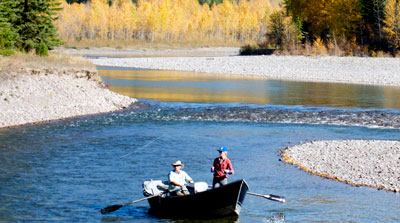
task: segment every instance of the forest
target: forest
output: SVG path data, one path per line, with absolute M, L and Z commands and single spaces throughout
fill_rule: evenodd
M 400 17 L 399 12 L 400 0 L 284 0 L 280 1 L 260 0 L 28 0 L 3 0 L 0 4 L 0 36 L 0 48 L 8 48 L 10 44 L 26 50 L 38 47 L 40 41 L 50 49 L 60 42 L 54 41 L 48 41 L 49 38 L 55 39 L 59 38 L 64 42 L 72 45 L 76 43 L 84 43 L 88 46 L 111 42 L 120 42 L 136 44 L 140 42 L 197 45 L 229 45 L 233 46 L 254 45 L 292 54 L 303 54 L 309 49 L 315 48 L 319 54 L 348 55 L 365 55 L 376 56 L 381 51 L 395 56 L 400 48 Z M 19 12 L 23 14 L 27 9 L 17 9 L 23 7 L 25 2 L 32 4 L 36 2 L 46 2 L 51 11 L 43 21 L 51 21 L 57 30 L 58 36 L 44 37 L 30 46 L 23 45 L 17 40 L 15 44 L 6 40 L 17 35 L 23 37 L 26 29 L 21 28 L 22 20 L 25 16 L 13 16 Z M 8 7 L 18 7 L 13 11 L 8 9 L 4 10 L 5 2 L 9 2 Z M 35 15 L 44 15 L 40 11 Z M 10 2 L 21 2 L 13 5 Z M 43 10 L 45 14 L 50 10 Z M 12 31 L 15 26 L 16 30 Z
M 375 55 L 379 52 L 389 52 L 395 55 L 400 47 L 400 29 L 399 0 L 285 0 L 272 3 L 268 0 L 138 0 L 90 0 L 80 4 L 64 2 L 62 6 L 64 10 L 60 12 L 59 18 L 56 22 L 61 38 L 67 41 L 94 40 L 127 40 L 174 43 L 179 42 L 189 43 L 233 45 L 258 44 L 262 46 L 301 54 L 306 47 L 315 48 L 322 52 L 331 50 L 341 55 Z
M 214 42 L 223 44 L 264 41 L 268 18 L 272 8 L 269 0 L 256 0 L 235 2 L 226 0 L 218 5 L 219 1 L 178 0 L 138 0 L 136 4 L 129 0 L 115 0 L 111 2 L 106 0 L 91 0 L 90 2 L 78 4 L 69 4 L 65 3 L 61 6 L 65 9 L 59 14 L 59 18 L 56 23 L 61 38 L 68 41 L 73 40 L 142 40 L 154 42 L 200 42 L 205 44 Z

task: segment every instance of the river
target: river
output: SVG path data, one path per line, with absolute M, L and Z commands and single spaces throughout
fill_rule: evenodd
M 227 146 L 235 172 L 228 180 L 246 179 L 252 192 L 284 196 L 288 202 L 282 204 L 257 197 L 247 196 L 238 220 L 222 219 L 229 222 L 400 222 L 400 198 L 398 194 L 367 187 L 357 187 L 308 174 L 293 166 L 280 161 L 280 149 L 311 140 L 348 139 L 374 139 L 399 140 L 400 114 L 399 88 L 338 84 L 291 82 L 192 73 L 99 67 L 103 80 L 113 91 L 141 99 L 139 103 L 129 109 L 119 112 L 89 116 L 0 130 L 0 222 L 186 222 L 182 220 L 159 219 L 148 214 L 149 206 L 144 202 L 122 208 L 107 215 L 100 215 L 100 209 L 111 204 L 122 203 L 142 198 L 141 182 L 151 179 L 165 180 L 173 162 L 179 159 L 185 164 L 185 170 L 197 181 L 211 182 L 212 176 L 209 170 L 213 159 L 218 156 L 218 146 Z

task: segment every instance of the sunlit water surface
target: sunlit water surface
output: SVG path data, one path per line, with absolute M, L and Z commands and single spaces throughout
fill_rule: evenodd
M 34 221 L 61 222 L 176 222 L 172 220 L 156 218 L 148 214 L 149 207 L 146 201 L 129 206 L 107 215 L 100 215 L 100 209 L 111 204 L 122 203 L 142 198 L 141 182 L 150 179 L 166 179 L 171 163 L 178 159 L 185 163 L 185 170 L 197 181 L 211 182 L 212 176 L 209 170 L 212 161 L 218 154 L 216 150 L 221 145 L 227 146 L 235 171 L 230 181 L 245 178 L 253 192 L 285 196 L 288 203 L 282 204 L 257 197 L 247 196 L 240 217 L 236 222 L 400 222 L 400 194 L 364 187 L 357 187 L 311 175 L 280 161 L 280 149 L 311 140 L 350 139 L 379 139 L 396 140 L 400 139 L 398 89 L 367 86 L 316 84 L 214 77 L 194 76 L 187 79 L 181 73 L 169 76 L 161 72 L 159 79 L 154 71 L 140 71 L 140 80 L 133 75 L 118 71 L 106 77 L 107 69 L 100 73 L 111 89 L 131 96 L 145 98 L 140 103 L 125 111 L 0 130 L 0 222 Z M 149 90 L 147 94 L 162 97 L 158 98 L 137 95 Z M 177 93 L 170 96 L 159 89 Z M 154 99 L 166 101 L 162 102 L 147 99 Z M 321 86 L 316 90 L 313 86 Z

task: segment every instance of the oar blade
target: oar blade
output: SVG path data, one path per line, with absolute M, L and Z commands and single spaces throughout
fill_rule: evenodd
M 276 201 L 283 203 L 287 202 L 286 201 L 284 197 L 276 195 L 270 194 L 266 196 L 265 197 L 265 198 Z
M 121 208 L 122 207 L 124 206 L 120 204 L 116 204 L 116 205 L 109 206 L 101 209 L 101 214 L 105 214 L 116 211 L 117 210 Z

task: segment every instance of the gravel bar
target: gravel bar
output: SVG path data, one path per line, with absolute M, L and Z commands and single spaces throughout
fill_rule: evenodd
M 358 186 L 368 186 L 395 192 L 400 192 L 400 141 L 371 140 L 335 140 L 331 141 L 313 141 L 283 149 L 282 156 L 284 161 L 297 166 L 301 169 L 313 174 Z
M 346 83 L 376 85 L 383 85 L 400 86 L 400 58 L 374 58 L 352 57 L 336 57 L 332 56 L 320 57 L 298 56 L 236 56 L 192 57 L 170 57 L 148 58 L 110 58 L 102 57 L 89 59 L 95 64 L 102 66 L 131 67 L 137 68 L 167 70 L 172 70 L 200 72 L 219 74 L 229 74 L 249 76 L 255 76 L 277 80 Z
M 109 112 L 118 110 L 129 107 L 136 99 L 117 94 L 104 87 L 102 82 L 96 71 L 76 70 L 70 70 L 28 69 L 24 68 L 18 70 L 13 74 L 6 74 L 0 75 L 0 128 L 32 123 L 61 119 L 78 116 Z

